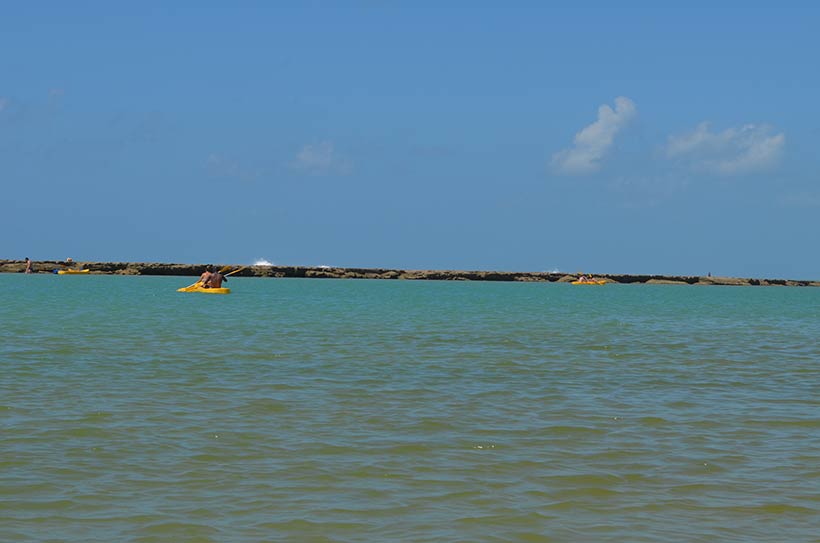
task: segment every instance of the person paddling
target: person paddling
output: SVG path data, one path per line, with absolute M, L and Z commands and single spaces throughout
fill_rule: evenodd
M 209 283 L 213 274 L 213 269 L 211 265 L 207 265 L 204 272 L 201 275 L 198 281 L 203 288 L 209 288 Z
M 229 280 L 218 270 L 213 272 L 210 276 L 207 286 L 209 288 L 221 288 L 223 281 L 227 282 Z

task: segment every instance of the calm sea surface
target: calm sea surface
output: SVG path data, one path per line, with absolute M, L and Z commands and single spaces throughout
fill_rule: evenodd
M 193 278 L 4 274 L 0 284 L 0 542 L 393 542 L 820 542 L 820 289 L 798 288 L 534 284 L 352 280 L 230 279 L 231 296 L 176 293 Z

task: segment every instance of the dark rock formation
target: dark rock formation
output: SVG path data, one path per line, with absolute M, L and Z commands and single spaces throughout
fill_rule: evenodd
M 541 272 L 460 271 L 454 270 L 405 270 L 397 269 L 282 266 L 248 266 L 234 275 L 246 277 L 271 277 L 375 279 L 437 280 L 541 282 L 572 282 L 579 276 L 572 274 Z M 674 284 L 740 286 L 820 286 L 820 281 L 773 279 L 755 279 L 720 277 L 649 275 L 595 274 L 594 277 L 612 283 Z M 146 263 L 124 262 L 76 262 L 74 266 L 89 269 L 91 274 L 199 276 L 206 264 Z M 66 268 L 64 261 L 33 261 L 34 273 L 51 273 L 56 269 Z M 0 260 L 0 273 L 24 273 L 26 263 L 21 260 Z

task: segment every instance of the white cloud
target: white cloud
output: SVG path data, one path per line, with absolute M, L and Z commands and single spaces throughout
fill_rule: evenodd
M 304 145 L 297 155 L 293 165 L 295 169 L 311 174 L 317 175 L 332 174 L 348 174 L 352 169 L 352 165 L 351 160 L 336 152 L 333 142 L 325 141 L 315 145 Z
M 730 128 L 720 132 L 711 132 L 709 123 L 703 122 L 698 125 L 694 131 L 686 134 L 670 137 L 665 151 L 668 158 L 678 158 L 689 162 L 694 169 L 725 175 L 735 175 L 760 171 L 771 167 L 779 161 L 785 144 L 785 137 L 783 133 L 774 134 L 770 126 L 749 124 L 737 128 Z
M 599 107 L 597 120 L 577 133 L 574 139 L 574 146 L 555 153 L 552 158 L 552 164 L 554 169 L 560 172 L 570 174 L 585 174 L 597 171 L 600 167 L 600 161 L 612 145 L 617 134 L 636 115 L 636 107 L 633 101 L 625 97 L 616 97 L 614 110 L 608 105 L 604 104 Z

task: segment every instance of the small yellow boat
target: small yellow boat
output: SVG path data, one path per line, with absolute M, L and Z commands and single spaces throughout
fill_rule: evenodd
M 606 280 L 597 279 L 593 279 L 591 280 L 586 280 L 582 281 L 580 280 L 572 281 L 571 284 L 576 285 L 602 285 L 606 284 Z
M 201 286 L 197 283 L 197 284 L 177 289 L 178 292 L 191 292 L 211 294 L 230 294 L 230 288 L 205 288 Z
M 57 274 L 62 275 L 85 274 L 86 274 L 90 273 L 90 269 L 66 269 L 62 270 L 57 270 Z

